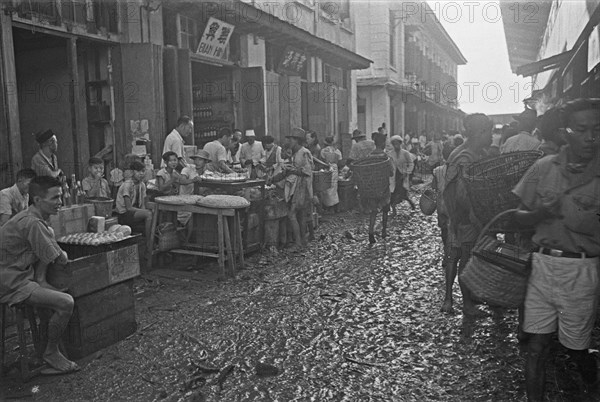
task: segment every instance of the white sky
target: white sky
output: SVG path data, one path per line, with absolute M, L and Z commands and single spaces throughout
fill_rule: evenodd
M 522 100 L 531 94 L 531 80 L 513 74 L 510 68 L 504 31 L 498 1 L 440 1 L 426 0 L 442 24 L 459 48 L 467 60 L 467 64 L 458 68 L 458 82 L 461 89 L 460 108 L 467 113 L 481 112 L 488 114 L 519 113 L 523 110 Z

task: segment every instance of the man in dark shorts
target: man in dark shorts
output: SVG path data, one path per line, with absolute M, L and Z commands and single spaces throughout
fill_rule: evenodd
M 46 282 L 46 270 L 51 263 L 66 264 L 68 260 L 67 254 L 59 247 L 54 237 L 54 232 L 47 222 L 49 217 L 58 213 L 61 203 L 62 190 L 60 181 L 49 176 L 41 176 L 33 179 L 29 187 L 29 193 L 33 203 L 25 210 L 18 213 L 0 229 L 0 302 L 12 305 L 23 303 L 52 311 L 48 327 L 48 342 L 42 359 L 59 373 L 73 372 L 79 369 L 77 364 L 67 359 L 59 350 L 59 341 L 68 323 L 73 311 L 74 303 L 72 296 L 57 290 Z

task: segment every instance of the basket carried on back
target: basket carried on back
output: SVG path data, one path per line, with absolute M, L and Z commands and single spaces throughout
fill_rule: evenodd
M 327 190 L 332 187 L 332 174 L 333 174 L 332 170 L 326 170 L 322 171 L 313 171 L 313 192 L 321 192 Z
M 512 190 L 535 161 L 543 155 L 541 151 L 523 151 L 498 155 L 475 163 L 467 167 L 464 172 L 469 197 L 475 216 L 484 224 L 503 211 L 515 208 L 519 205 L 519 198 L 511 192 Z
M 353 179 L 358 186 L 359 194 L 364 197 L 373 198 L 378 198 L 384 196 L 389 189 L 390 170 L 389 159 L 386 155 L 379 157 L 371 157 L 354 162 L 350 165 L 353 173 Z

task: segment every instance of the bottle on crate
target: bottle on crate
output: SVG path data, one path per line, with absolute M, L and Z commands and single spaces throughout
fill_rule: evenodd
M 85 194 L 83 190 L 83 188 L 81 184 L 81 181 L 77 181 L 77 189 L 78 187 L 77 194 L 77 204 L 83 204 L 85 201 Z
M 77 196 L 78 194 L 79 187 L 78 187 L 76 178 L 75 174 L 72 174 L 71 179 L 71 187 L 70 196 L 72 204 L 74 205 L 78 204 Z
M 72 206 L 72 202 L 71 198 L 70 189 L 68 184 L 66 181 L 66 177 L 65 180 L 63 188 L 63 206 L 67 207 L 71 207 Z

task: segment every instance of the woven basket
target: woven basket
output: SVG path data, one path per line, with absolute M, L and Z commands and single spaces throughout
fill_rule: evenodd
M 373 198 L 378 198 L 384 196 L 389 189 L 389 181 L 390 175 L 389 158 L 385 156 L 374 158 L 372 157 L 354 162 L 350 165 L 353 172 L 353 179 L 358 187 L 359 194 Z
M 478 238 L 472 255 L 460 276 L 461 282 L 471 291 L 475 298 L 484 301 L 490 305 L 509 308 L 517 308 L 524 302 L 530 271 L 530 266 L 524 269 L 520 263 L 509 264 L 511 257 L 515 257 L 519 254 L 528 253 L 515 246 L 502 245 L 507 248 L 511 247 L 516 251 L 509 253 L 502 266 L 494 262 L 493 253 L 489 253 L 489 242 L 485 238 L 492 225 L 502 217 L 515 211 L 515 209 L 502 212 L 495 217 L 484 227 Z
M 181 243 L 179 238 L 177 234 L 176 226 L 172 223 L 168 222 L 161 225 L 156 229 L 158 237 L 158 249 L 160 252 L 164 252 L 180 247 Z
M 428 215 L 432 215 L 435 211 L 437 207 L 437 196 L 435 192 L 431 189 L 427 189 L 421 196 L 419 202 L 419 206 L 423 214 Z
M 93 204 L 95 209 L 95 216 L 101 216 L 109 219 L 112 215 L 113 200 L 111 198 L 101 197 L 89 197 L 91 198 L 86 198 L 86 202 Z
M 475 215 L 484 225 L 501 212 L 515 208 L 519 205 L 519 198 L 511 192 L 535 161 L 543 155 L 541 151 L 523 151 L 504 154 L 486 159 L 468 166 L 463 173 L 466 181 L 468 194 Z
M 325 191 L 332 187 L 332 175 L 333 173 L 331 169 L 326 171 L 313 171 L 313 192 L 320 192 Z

